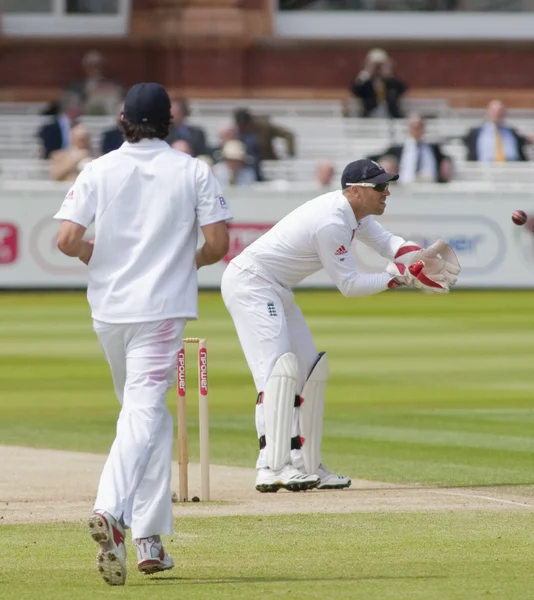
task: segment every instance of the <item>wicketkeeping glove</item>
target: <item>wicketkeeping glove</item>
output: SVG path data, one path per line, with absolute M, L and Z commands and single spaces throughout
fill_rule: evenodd
M 421 252 L 424 250 L 419 245 L 412 241 L 407 241 L 400 246 L 396 253 L 394 257 L 394 262 L 401 263 L 407 266 L 411 265 L 421 260 Z
M 420 260 L 424 261 L 425 267 L 435 271 L 439 270 L 443 273 L 450 285 L 454 285 L 461 271 L 461 267 L 457 257 L 451 246 L 442 240 L 438 240 L 427 248 L 423 250 L 420 255 Z
M 400 263 L 396 263 L 390 262 L 386 267 L 386 272 L 393 277 L 388 285 L 389 289 L 404 285 L 435 293 L 448 293 L 450 284 L 446 273 L 442 265 L 436 261 L 440 259 L 429 259 L 430 263 L 427 265 L 420 261 L 408 267 Z

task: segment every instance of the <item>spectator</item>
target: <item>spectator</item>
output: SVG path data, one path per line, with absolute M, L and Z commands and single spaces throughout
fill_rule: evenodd
M 214 162 L 213 158 L 209 155 L 200 155 L 196 157 L 198 161 L 204 162 L 209 165 L 210 168 L 213 172 L 214 166 Z
M 50 170 L 52 179 L 59 181 L 74 181 L 83 169 L 94 157 L 92 152 L 90 135 L 83 125 L 76 125 L 71 129 L 70 143 L 70 147 L 66 149 L 57 150 L 52 153 L 50 157 Z
M 81 81 L 72 82 L 67 86 L 68 90 L 78 93 L 84 101 L 83 112 L 88 115 L 109 115 L 113 114 L 117 105 L 121 102 L 123 93 L 121 86 L 104 75 L 104 58 L 100 52 L 96 51 L 90 51 L 84 55 L 82 62 L 85 78 Z
M 57 150 L 68 148 L 70 140 L 71 129 L 82 113 L 83 105 L 80 95 L 68 91 L 62 98 L 59 104 L 59 109 L 58 114 L 54 117 L 52 122 L 45 125 L 39 130 L 38 135 L 41 141 L 41 157 L 47 159 L 50 157 L 51 153 Z
M 398 159 L 394 156 L 387 154 L 385 154 L 376 161 L 387 173 L 392 174 L 398 174 L 399 170 L 399 163 Z M 395 183 L 394 181 L 390 183 Z
M 370 158 L 378 163 L 384 156 L 393 157 L 398 163 L 399 183 L 411 183 L 415 181 L 427 181 L 443 183 L 449 181 L 451 177 L 452 165 L 450 158 L 443 153 L 439 144 L 427 142 L 424 138 L 425 130 L 425 121 L 420 115 L 412 113 L 407 120 L 408 128 L 408 137 L 404 144 L 391 146 L 381 154 Z
M 499 100 L 492 100 L 488 105 L 486 115 L 486 123 L 479 127 L 471 129 L 463 139 L 467 152 L 467 161 L 494 162 L 517 161 L 526 161 L 525 145 L 533 142 L 532 138 L 522 136 L 514 129 L 504 124 L 506 113 L 506 108 L 503 102 Z
M 218 130 L 218 140 L 219 142 L 217 146 L 213 148 L 212 153 L 215 163 L 222 159 L 222 149 L 224 145 L 227 141 L 232 140 L 238 139 L 238 132 L 237 128 L 234 124 L 230 124 L 226 123 L 228 124 L 221 125 Z
M 192 152 L 192 156 L 196 157 L 200 154 L 209 154 L 206 143 L 206 137 L 203 129 L 187 124 L 186 120 L 190 113 L 187 102 L 183 99 L 173 100 L 171 107 L 171 111 L 173 120 L 170 132 L 167 141 L 170 145 L 177 140 L 184 140 L 188 142 Z
M 334 184 L 335 170 L 334 164 L 328 160 L 323 160 L 318 163 L 316 167 L 315 176 L 316 181 L 319 187 L 327 188 L 329 189 Z
M 295 157 L 295 136 L 291 131 L 271 123 L 268 116 L 252 116 L 250 112 L 246 109 L 237 109 L 234 113 L 234 118 L 238 133 L 239 139 L 246 145 L 248 154 L 253 158 L 257 181 L 262 181 L 261 164 L 262 160 L 276 160 L 279 158 L 274 149 L 273 143 L 275 139 L 280 138 L 285 140 L 286 146 L 286 152 L 288 156 Z
M 189 155 L 192 156 L 192 150 L 191 146 L 188 141 L 184 140 L 175 140 L 171 145 L 172 148 L 179 151 Z
M 407 88 L 405 84 L 393 74 L 393 62 L 383 49 L 375 48 L 367 54 L 363 70 L 359 73 L 354 82 L 351 89 L 353 95 L 361 100 L 363 107 L 363 117 L 384 117 L 399 118 L 403 117 L 400 105 L 400 101 Z
M 118 118 L 115 127 L 105 131 L 102 137 L 101 146 L 101 154 L 103 155 L 115 150 L 121 147 L 124 141 L 123 135 L 119 125 L 120 119 L 120 115 L 123 110 L 123 103 L 121 103 L 118 113 Z
M 249 165 L 250 158 L 247 154 L 247 150 L 245 144 L 238 140 L 229 140 L 224 145 L 222 151 L 222 160 L 213 166 L 213 172 L 222 187 L 233 186 L 248 186 L 253 184 L 256 180 L 254 168 Z

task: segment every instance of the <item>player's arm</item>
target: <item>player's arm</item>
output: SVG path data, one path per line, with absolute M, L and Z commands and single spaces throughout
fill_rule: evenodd
M 405 239 L 390 232 L 383 227 L 372 217 L 365 217 L 360 223 L 360 225 L 356 231 L 355 237 L 360 241 L 388 260 L 399 262 L 408 265 L 419 260 L 422 248 L 413 241 L 406 241 Z
M 59 211 L 54 215 L 54 219 L 62 221 L 57 236 L 57 244 L 60 251 L 70 257 L 76 257 L 86 264 L 90 261 L 93 252 L 94 242 L 82 239 L 87 228 L 94 220 L 96 211 L 96 198 L 92 186 L 89 170 L 84 170 L 78 177 L 68 192 Z
M 351 232 L 339 225 L 333 224 L 328 224 L 319 229 L 315 235 L 316 246 L 319 257 L 324 268 L 332 280 L 344 296 L 351 297 L 372 295 L 386 290 L 393 277 L 388 273 L 368 274 L 361 274 L 357 272 L 354 258 L 351 248 Z
M 229 246 L 229 236 L 227 222 L 232 218 L 218 182 L 205 162 L 198 161 L 196 174 L 197 190 L 197 205 L 196 209 L 197 219 L 204 237 L 204 244 L 196 251 L 195 260 L 197 269 L 218 262 L 227 254 Z
M 57 238 L 57 244 L 60 251 L 66 255 L 72 257 L 76 257 L 86 264 L 88 264 L 93 252 L 94 242 L 92 241 L 82 240 L 86 230 L 86 227 L 70 221 L 63 221 L 60 226 Z
M 227 254 L 229 246 L 229 235 L 226 221 L 219 221 L 205 226 L 201 228 L 205 240 L 203 245 L 197 250 L 195 259 L 197 268 L 213 264 L 221 260 Z
M 456 283 L 457 276 L 447 271 L 443 259 L 431 258 L 425 263 L 420 261 L 409 267 L 397 262 L 390 262 L 383 273 L 373 274 L 361 274 L 357 273 L 353 254 L 350 247 L 351 236 L 342 226 L 331 224 L 323 227 L 316 234 L 318 251 L 322 264 L 342 294 L 347 297 L 371 295 L 399 286 L 407 286 L 425 290 L 436 293 L 448 293 L 450 285 Z

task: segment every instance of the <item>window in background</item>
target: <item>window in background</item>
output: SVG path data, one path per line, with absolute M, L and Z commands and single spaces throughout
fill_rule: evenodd
M 52 12 L 54 5 L 54 0 L 3 0 L 3 12 L 8 13 L 47 13 Z
M 69 14 L 117 14 L 119 11 L 119 4 L 118 0 L 66 0 L 66 12 Z

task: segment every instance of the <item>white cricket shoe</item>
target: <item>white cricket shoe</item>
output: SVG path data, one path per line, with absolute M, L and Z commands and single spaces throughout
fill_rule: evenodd
M 351 485 L 351 479 L 347 476 L 338 475 L 332 472 L 321 463 L 315 473 L 319 477 L 320 481 L 316 489 L 340 489 L 349 488 Z
M 312 475 L 304 474 L 290 465 L 286 465 L 282 469 L 274 471 L 268 468 L 262 468 L 258 469 L 255 489 L 263 493 L 275 493 L 280 489 L 286 489 L 290 491 L 303 491 L 315 488 L 320 481 L 318 475 Z
M 153 537 L 141 538 L 134 540 L 137 548 L 138 570 L 147 575 L 148 575 L 174 568 L 174 562 L 172 558 L 164 549 L 160 536 L 151 536 Z
M 126 563 L 125 530 L 121 523 L 107 512 L 101 511 L 95 511 L 88 522 L 89 532 L 93 540 L 98 543 L 100 547 L 96 559 L 96 565 L 99 572 L 107 584 L 111 586 L 125 585 L 127 572 Z

